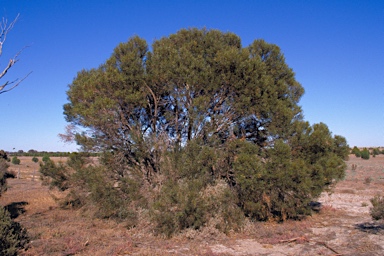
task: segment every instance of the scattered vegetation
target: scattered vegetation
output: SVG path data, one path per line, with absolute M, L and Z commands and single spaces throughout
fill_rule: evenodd
M 370 149 L 364 148 L 361 150 L 355 146 L 351 149 L 350 153 L 355 155 L 356 157 L 360 157 L 367 160 L 371 157 L 369 156 L 372 155 L 374 157 L 378 156 L 376 155 L 384 154 L 384 149 L 380 150 L 380 148 L 368 148 Z
M 4 207 L 0 206 L 0 255 L 9 256 L 17 255 L 18 250 L 23 248 L 28 242 L 28 237 L 25 230 L 21 227 L 19 223 L 15 222 L 11 219 L 10 214 Z M 2 150 L 0 150 L 0 195 L 7 190 L 7 185 L 6 178 L 12 177 L 12 173 L 7 170 L 9 166 L 7 162 L 9 161 L 7 154 Z

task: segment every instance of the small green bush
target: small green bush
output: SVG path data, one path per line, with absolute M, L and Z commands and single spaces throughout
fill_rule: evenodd
M 42 161 L 45 162 L 50 161 L 50 157 L 47 155 L 45 155 L 42 157 Z
M 33 162 L 36 163 L 39 161 L 37 157 L 35 155 L 32 159 Z
M 367 160 L 370 158 L 370 153 L 368 149 L 366 148 L 364 148 L 361 152 L 361 158 Z
M 373 219 L 377 220 L 384 219 L 384 197 L 382 196 L 376 195 L 375 197 L 370 200 L 372 204 L 373 207 L 370 209 L 370 213 Z
M 361 157 L 361 152 L 355 145 L 351 152 L 353 154 L 357 157 Z
M 378 148 L 374 148 L 372 151 L 372 156 L 374 157 L 380 154 L 381 154 L 380 149 Z
M 67 164 L 61 163 L 55 164 L 52 160 L 48 160 L 40 164 L 40 171 L 43 184 L 48 185 L 52 188 L 56 187 L 62 191 L 69 190 L 67 197 L 60 201 L 60 206 L 64 208 L 69 207 L 75 207 L 77 208 L 87 206 L 98 209 L 94 213 L 95 217 L 102 218 L 110 218 L 125 221 L 126 225 L 130 227 L 135 225 L 137 221 L 137 215 L 132 205 L 134 201 L 139 201 L 142 199 L 138 192 L 139 188 L 139 184 L 132 179 L 127 177 L 120 177 L 118 182 L 111 180 L 104 167 L 100 166 L 96 167 L 91 165 L 87 165 L 88 161 L 81 153 L 70 154 Z
M 7 256 L 16 256 L 19 250 L 25 247 L 29 240 L 26 230 L 22 228 L 20 224 L 12 220 L 8 211 L 2 207 L 0 207 L 0 255 Z
M 19 160 L 17 156 L 15 156 L 13 157 L 11 162 L 13 163 L 11 164 L 19 165 L 21 161 L 20 162 L 20 158 Z

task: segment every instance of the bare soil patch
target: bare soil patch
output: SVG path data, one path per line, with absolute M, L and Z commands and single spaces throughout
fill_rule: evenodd
M 54 199 L 59 193 L 41 185 L 38 175 L 38 164 L 32 162 L 30 157 L 20 157 L 21 165 L 11 165 L 10 169 L 21 174 L 19 178 L 8 180 L 9 189 L 0 199 L 0 204 L 8 207 L 16 221 L 20 222 L 28 231 L 31 238 L 30 247 L 21 255 L 186 255 L 384 255 L 384 223 L 380 221 L 373 221 L 369 215 L 370 199 L 377 194 L 384 195 L 384 155 L 365 160 L 350 155 L 346 179 L 337 184 L 332 194 L 323 194 L 319 200 L 322 205 L 320 212 L 301 221 L 288 221 L 282 224 L 272 223 L 247 223 L 242 231 L 225 236 L 210 228 L 199 231 L 188 231 L 171 239 L 166 239 L 153 235 L 151 224 L 142 220 L 137 228 L 127 229 L 126 224 L 113 221 L 90 218 L 86 212 L 72 209 L 66 210 L 60 209 Z M 66 158 L 51 158 L 57 162 L 66 160 Z M 352 171 L 352 164 L 357 165 L 356 169 Z

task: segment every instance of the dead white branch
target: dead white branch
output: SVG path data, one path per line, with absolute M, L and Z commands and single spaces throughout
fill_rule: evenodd
M 3 18 L 0 24 L 0 57 L 2 54 L 3 46 L 7 38 L 8 33 L 10 32 L 19 18 L 19 13 L 14 20 L 9 24 L 7 19 Z M 0 85 L 0 94 L 7 92 L 15 88 L 16 87 L 32 73 L 33 72 L 29 72 L 24 78 L 20 79 L 16 79 L 13 81 L 7 81 L 4 83 Z M 17 53 L 14 57 L 10 59 L 7 65 L 0 74 L 0 79 L 2 79 L 7 73 L 12 66 L 17 62 L 18 62 L 18 57 L 21 53 L 26 47 L 25 47 Z M 11 86 L 9 87 L 6 89 L 7 86 Z
M 8 25 L 8 21 L 7 19 L 3 17 L 2 21 L 0 25 L 0 57 L 2 54 L 2 49 L 7 36 L 9 32 L 14 26 L 14 25 L 17 21 L 19 18 L 20 14 L 18 14 L 14 20 Z

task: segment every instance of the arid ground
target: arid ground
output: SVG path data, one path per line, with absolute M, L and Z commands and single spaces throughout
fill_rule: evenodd
M 0 199 L 0 203 L 11 211 L 13 217 L 27 229 L 31 240 L 29 247 L 22 255 L 186 255 L 374 255 L 384 255 L 384 221 L 372 221 L 369 214 L 370 198 L 377 194 L 384 195 L 384 154 L 367 160 L 350 156 L 346 178 L 335 187 L 332 194 L 323 194 L 319 201 L 322 205 L 320 212 L 301 221 L 288 221 L 282 224 L 272 223 L 247 223 L 242 231 L 225 235 L 209 228 L 198 231 L 188 231 L 171 239 L 167 239 L 153 235 L 151 225 L 144 217 L 135 228 L 127 229 L 126 224 L 91 218 L 87 212 L 80 210 L 61 210 L 54 198 L 59 197 L 60 193 L 41 185 L 38 172 L 39 164 L 31 162 L 31 157 L 20 157 L 21 165 L 11 165 L 10 169 L 20 174 L 19 179 L 8 179 L 9 189 Z M 55 161 L 65 161 L 65 158 L 54 158 Z M 352 168 L 353 163 L 357 169 Z

